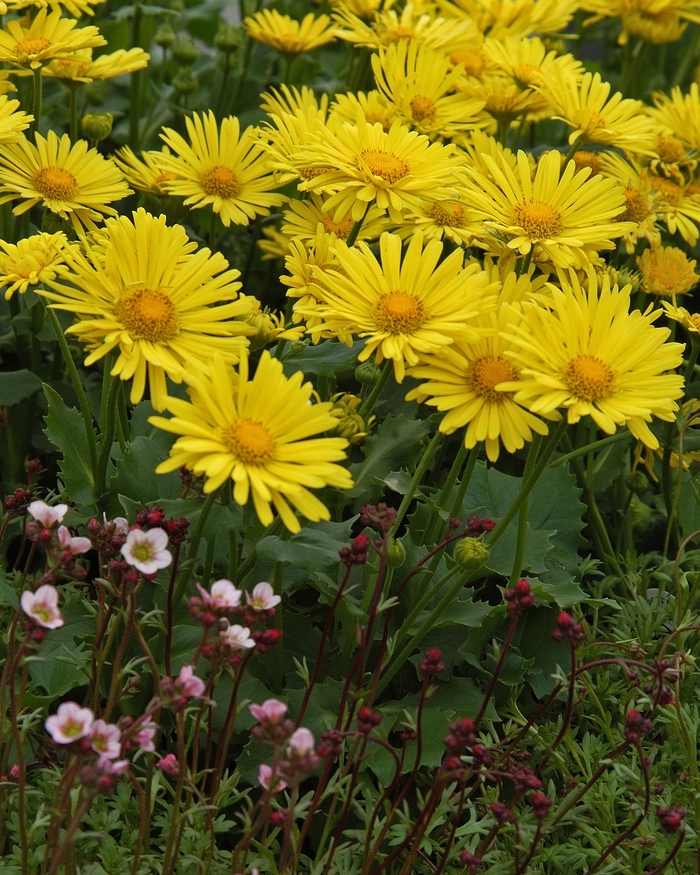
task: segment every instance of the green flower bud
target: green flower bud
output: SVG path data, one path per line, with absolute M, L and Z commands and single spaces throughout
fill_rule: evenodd
M 464 569 L 475 570 L 482 566 L 489 557 L 490 551 L 488 547 L 484 542 L 477 538 L 466 537 L 458 541 L 455 546 L 453 556 L 458 565 Z
M 236 52 L 240 47 L 242 39 L 240 28 L 235 26 L 229 26 L 221 24 L 217 33 L 214 38 L 214 45 L 217 49 L 225 54 L 231 54 Z
M 368 361 L 359 365 L 355 370 L 355 377 L 359 383 L 363 385 L 372 386 L 376 385 L 381 375 L 381 369 L 373 362 Z
M 172 57 L 177 63 L 190 68 L 200 57 L 200 51 L 191 39 L 187 37 L 178 37 L 172 45 Z
M 295 341 L 290 341 L 290 351 L 292 355 L 297 355 L 303 352 L 307 345 L 307 342 L 300 340 Z
M 641 494 L 646 491 L 649 485 L 649 481 L 648 478 L 644 472 L 640 470 L 638 470 L 629 473 L 625 478 L 625 483 L 630 492 L 637 494 Z
M 405 548 L 401 542 L 391 537 L 389 540 L 386 559 L 386 564 L 392 568 L 398 568 L 402 566 L 406 560 L 406 552 Z
M 90 141 L 101 141 L 109 137 L 112 131 L 113 121 L 113 116 L 109 113 L 90 113 L 83 116 L 81 123 L 83 131 Z
M 154 40 L 157 45 L 163 48 L 168 48 L 173 45 L 176 39 L 175 33 L 172 27 L 168 24 L 162 24 L 158 29 L 155 35 Z
M 176 92 L 181 95 L 188 95 L 194 92 L 199 86 L 199 81 L 190 68 L 182 68 L 172 81 L 172 85 Z

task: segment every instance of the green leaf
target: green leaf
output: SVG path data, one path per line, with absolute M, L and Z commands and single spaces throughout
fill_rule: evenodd
M 421 440 L 428 434 L 430 426 L 426 420 L 410 420 L 402 415 L 398 416 L 389 414 L 381 424 L 374 435 L 366 438 L 363 444 L 364 461 L 349 466 L 355 482 L 354 488 L 345 493 L 351 497 L 362 497 L 364 503 L 375 501 L 383 491 L 383 480 L 400 465 L 410 464 L 419 455 Z
M 356 341 L 351 348 L 340 342 L 328 340 L 320 344 L 307 346 L 298 353 L 289 353 L 283 357 L 284 372 L 288 377 L 299 371 L 317 376 L 333 376 L 340 371 L 352 369 L 356 365 L 357 357 L 365 342 L 361 340 Z
M 0 568 L 0 604 L 5 604 L 16 610 L 19 606 L 19 599 L 17 591 L 8 583 L 4 569 Z
M 48 402 L 48 412 L 45 417 L 46 427 L 44 431 L 47 437 L 62 453 L 62 458 L 59 462 L 59 469 L 65 493 L 74 503 L 85 505 L 94 504 L 96 500 L 94 479 L 89 460 L 89 447 L 83 419 L 76 409 L 67 407 L 58 393 L 45 383 L 43 389 Z
M 341 523 L 321 522 L 306 528 L 287 539 L 276 536 L 269 536 L 261 540 L 257 546 L 257 555 L 261 560 L 280 561 L 308 571 L 329 571 L 337 569 L 340 560 L 338 551 L 349 542 L 350 532 L 354 519 Z
M 177 499 L 182 490 L 182 484 L 176 472 L 165 474 L 155 474 L 155 468 L 168 457 L 168 452 L 160 449 L 154 441 L 146 437 L 136 437 L 127 448 L 123 456 L 116 464 L 116 472 L 110 483 L 110 502 L 108 510 L 111 515 L 117 515 L 120 511 L 119 494 L 128 495 L 132 500 L 139 501 L 146 505 L 163 499 L 170 500 Z
M 8 371 L 0 372 L 0 406 L 10 406 L 32 395 L 41 388 L 41 380 L 33 373 L 25 368 L 17 371 Z
M 383 483 L 391 490 L 401 495 L 405 495 L 408 491 L 412 480 L 411 474 L 404 469 L 397 472 L 391 472 L 383 478 L 373 476 L 372 482 Z

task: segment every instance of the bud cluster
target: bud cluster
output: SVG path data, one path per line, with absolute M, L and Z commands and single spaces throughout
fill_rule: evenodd
M 518 617 L 527 609 L 535 605 L 535 599 L 529 583 L 526 579 L 522 579 L 517 582 L 513 588 L 509 588 L 504 591 L 503 596 L 507 603 L 507 609 L 509 614 L 513 617 Z
M 556 626 L 551 634 L 553 639 L 557 642 L 569 641 L 569 643 L 575 647 L 582 641 L 585 635 L 581 624 L 575 622 L 573 618 L 566 612 L 562 611 L 559 615 L 556 622 Z
M 368 537 L 363 534 L 359 534 L 352 541 L 350 547 L 342 547 L 339 551 L 340 559 L 346 567 L 350 567 L 354 565 L 362 565 L 366 563 L 367 559 L 367 553 L 370 541 Z

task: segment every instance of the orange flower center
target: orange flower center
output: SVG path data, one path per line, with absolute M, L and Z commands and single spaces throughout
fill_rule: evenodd
M 625 202 L 625 210 L 612 220 L 617 222 L 630 221 L 640 223 L 649 215 L 649 210 L 646 196 L 638 190 L 633 188 L 626 188 L 624 192 Z
M 143 285 L 139 285 L 122 296 L 115 308 L 116 316 L 133 338 L 153 342 L 167 342 L 177 334 L 179 330 L 177 310 L 170 297 L 162 291 L 150 289 Z
M 380 150 L 364 150 L 361 154 L 362 159 L 372 174 L 381 178 L 391 184 L 398 181 L 410 173 L 410 166 L 404 161 L 392 153 Z
M 410 101 L 410 105 L 412 116 L 415 121 L 422 121 L 426 119 L 431 120 L 435 117 L 436 111 L 435 105 L 431 99 L 421 95 L 417 95 Z
M 322 221 L 324 228 L 327 233 L 334 233 L 340 239 L 345 240 L 349 235 L 354 223 L 350 216 L 344 218 L 340 223 L 336 223 L 328 216 L 324 216 Z
M 51 165 L 40 169 L 36 172 L 32 180 L 33 186 L 45 199 L 54 200 L 73 200 L 80 190 L 76 179 L 69 171 L 55 165 Z
M 658 190 L 661 191 L 667 203 L 672 206 L 679 206 L 683 200 L 683 191 L 679 186 L 669 180 L 662 178 L 657 178 L 655 181 L 655 185 Z
M 461 205 L 446 201 L 443 207 L 436 203 L 431 204 L 427 211 L 429 215 L 435 223 L 440 226 L 456 227 L 461 229 L 466 225 L 466 219 L 465 212 Z
M 681 161 L 685 156 L 686 152 L 685 148 L 681 142 L 675 138 L 671 137 L 660 137 L 657 142 L 655 148 L 660 160 L 665 163 L 675 163 Z
M 303 179 L 308 180 L 315 178 L 323 174 L 333 172 L 335 168 L 328 166 L 319 166 L 313 167 L 303 168 L 299 170 L 299 174 Z
M 230 425 L 223 429 L 223 441 L 231 453 L 241 462 L 245 465 L 256 466 L 262 466 L 272 461 L 275 453 L 275 443 L 274 439 L 268 430 L 262 423 L 247 419 L 243 419 Z
M 560 233 L 564 227 L 562 214 L 548 202 L 531 199 L 516 204 L 513 211 L 513 224 L 522 228 L 526 236 L 533 239 L 545 239 L 553 237 Z
M 411 334 L 421 327 L 425 317 L 425 311 L 423 303 L 413 295 L 407 292 L 395 291 L 382 296 L 372 309 L 372 315 L 377 326 L 382 330 L 394 334 Z
M 236 197 L 240 190 L 240 185 L 236 176 L 229 168 L 220 166 L 215 166 L 203 172 L 200 178 L 200 184 L 207 195 L 223 198 L 232 198 Z
M 581 354 L 570 360 L 564 369 L 563 380 L 571 392 L 580 399 L 589 402 L 598 402 L 606 399 L 613 393 L 614 387 L 615 374 L 607 364 L 595 356 Z
M 19 58 L 23 56 L 36 55 L 51 46 L 51 40 L 44 36 L 33 38 L 27 38 L 19 40 L 13 50 L 14 55 Z
M 163 172 L 157 176 L 154 180 L 154 184 L 159 187 L 164 183 L 166 183 L 177 178 L 177 174 L 170 172 Z
M 494 387 L 503 382 L 517 380 L 519 376 L 515 368 L 506 360 L 499 356 L 485 356 L 475 360 L 471 365 L 468 374 L 468 379 L 474 392 L 479 396 L 493 402 L 501 402 L 507 398 L 511 397 L 512 393 L 499 392 Z
M 383 44 L 387 45 L 398 42 L 402 39 L 411 39 L 413 36 L 413 32 L 411 28 L 404 26 L 399 26 L 391 30 L 387 30 L 382 37 Z
M 591 175 L 600 174 L 602 167 L 602 163 L 596 153 L 584 151 L 580 151 L 575 154 L 573 159 L 575 163 L 577 170 L 579 170 L 587 167 L 591 169 Z

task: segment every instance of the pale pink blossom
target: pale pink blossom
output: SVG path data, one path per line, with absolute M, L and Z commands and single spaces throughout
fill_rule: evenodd
M 178 773 L 179 767 L 177 758 L 173 753 L 169 753 L 164 757 L 159 760 L 156 764 L 157 767 L 167 774 L 175 777 Z
M 154 752 L 155 750 L 154 738 L 157 730 L 156 724 L 147 724 L 135 733 L 134 732 L 133 739 L 134 743 L 142 750 L 146 752 Z
M 81 555 L 89 551 L 92 546 L 90 540 L 84 537 L 72 537 L 69 530 L 64 526 L 60 526 L 57 533 L 58 535 L 59 545 L 62 550 L 67 551 L 73 556 Z
M 291 735 L 288 741 L 287 756 L 292 757 L 303 757 L 307 756 L 313 752 L 314 744 L 314 735 L 307 729 L 301 726 Z
M 168 567 L 172 561 L 172 556 L 167 547 L 169 539 L 167 534 L 162 528 L 154 528 L 148 531 L 133 529 L 129 532 L 121 551 L 124 560 L 129 564 L 134 566 L 145 575 L 155 574 L 160 569 Z
M 187 665 L 182 667 L 176 680 L 174 686 L 177 693 L 188 698 L 201 698 L 206 688 L 205 682 L 194 674 L 194 667 Z
M 255 646 L 255 642 L 251 637 L 250 629 L 237 624 L 232 625 L 230 623 L 226 628 L 219 633 L 225 645 L 233 650 L 243 650 L 251 648 Z
M 266 582 L 259 582 L 253 589 L 252 594 L 246 592 L 246 600 L 249 607 L 254 611 L 260 611 L 269 610 L 281 602 L 281 597 L 275 594 L 272 586 Z
M 119 755 L 121 751 L 121 732 L 118 726 L 106 722 L 98 718 L 92 725 L 90 731 L 90 740 L 92 749 L 102 756 L 110 760 L 116 759 Z
M 81 708 L 76 702 L 64 702 L 58 708 L 57 713 L 48 717 L 45 723 L 45 727 L 55 743 L 62 744 L 68 744 L 80 739 L 89 735 L 95 719 L 92 711 L 87 708 Z
M 39 500 L 35 500 L 29 504 L 28 509 L 29 514 L 46 528 L 50 529 L 61 522 L 68 510 L 68 505 L 64 504 L 58 504 L 52 507 Z
M 272 767 L 266 764 L 261 764 L 259 768 L 258 779 L 261 786 L 265 789 L 274 792 L 278 792 L 284 789 L 289 785 L 277 775 L 274 775 Z
M 35 592 L 25 591 L 21 594 L 20 603 L 23 611 L 40 626 L 49 629 L 55 629 L 64 625 L 64 620 L 58 608 L 59 594 L 57 589 L 53 585 L 45 584 L 38 588 Z
M 272 698 L 264 701 L 262 705 L 254 704 L 249 704 L 249 709 L 252 715 L 262 724 L 266 726 L 273 726 L 279 724 L 286 714 L 288 710 L 287 705 L 278 700 Z
M 197 584 L 203 603 L 208 607 L 215 611 L 223 611 L 237 609 L 241 603 L 242 591 L 236 588 L 232 582 L 226 579 L 216 580 L 212 585 L 209 593 L 199 584 Z
M 125 773 L 130 765 L 129 760 L 125 759 L 121 760 L 113 760 L 106 756 L 99 756 L 96 764 L 99 771 L 104 775 L 108 775 L 117 777 Z
M 123 517 L 115 517 L 111 522 L 114 527 L 114 533 L 121 535 L 127 535 L 130 529 L 128 521 Z M 107 523 L 105 514 L 105 525 Z

